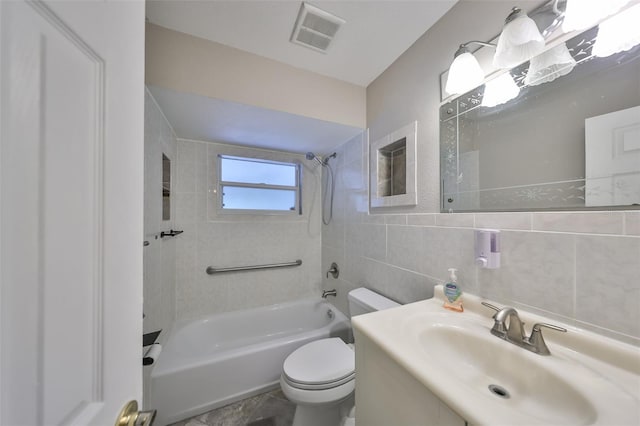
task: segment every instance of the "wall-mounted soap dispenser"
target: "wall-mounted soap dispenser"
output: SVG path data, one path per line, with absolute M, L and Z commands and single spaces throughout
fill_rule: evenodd
M 500 231 L 492 229 L 477 229 L 475 232 L 475 264 L 483 268 L 494 269 L 500 268 Z

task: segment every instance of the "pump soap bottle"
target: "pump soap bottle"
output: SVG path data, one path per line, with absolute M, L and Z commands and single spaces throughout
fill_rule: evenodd
M 450 273 L 450 281 L 444 285 L 444 293 L 446 299 L 443 306 L 448 309 L 459 312 L 463 312 L 462 293 L 457 283 L 457 278 L 456 273 L 457 269 L 453 268 L 449 268 L 448 270 Z

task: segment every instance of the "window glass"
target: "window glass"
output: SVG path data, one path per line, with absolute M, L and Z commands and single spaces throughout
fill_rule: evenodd
M 295 210 L 296 200 L 296 194 L 295 190 L 287 190 L 243 187 L 223 186 L 222 191 L 223 195 L 222 202 L 223 209 L 256 210 L 269 210 L 290 211 Z
M 299 212 L 300 194 L 299 165 L 291 163 L 284 163 L 250 158 L 219 156 L 220 181 L 218 195 L 219 205 L 222 210 L 234 211 Z
M 228 182 L 236 182 L 260 184 L 290 186 L 295 186 L 296 182 L 297 168 L 295 164 L 289 164 L 273 163 L 230 157 L 221 157 L 221 180 Z

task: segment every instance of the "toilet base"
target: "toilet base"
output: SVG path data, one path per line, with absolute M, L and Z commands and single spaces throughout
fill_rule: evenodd
M 354 405 L 355 401 L 354 395 L 352 394 L 347 398 L 339 403 L 331 404 L 311 405 L 301 404 L 297 404 L 292 426 L 341 426 L 344 422 Z

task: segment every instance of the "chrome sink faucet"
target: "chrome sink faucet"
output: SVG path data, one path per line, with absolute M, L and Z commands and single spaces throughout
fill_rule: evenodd
M 493 317 L 495 321 L 491 333 L 506 340 L 519 341 L 523 341 L 525 337 L 524 330 L 524 324 L 520 319 L 517 311 L 511 307 L 505 307 L 496 313 Z M 508 327 L 506 324 L 508 318 Z
M 494 325 L 491 330 L 492 334 L 504 340 L 540 355 L 550 355 L 550 352 L 543 337 L 541 329 L 544 327 L 563 332 L 568 332 L 564 328 L 545 323 L 538 323 L 534 324 L 530 337 L 526 337 L 524 328 L 524 324 L 520 319 L 517 311 L 512 307 L 507 307 L 499 308 L 486 302 L 482 302 L 482 305 L 486 306 L 496 311 L 493 317 L 494 321 Z

